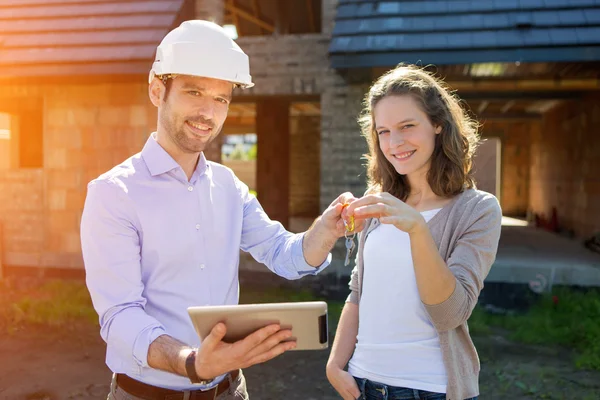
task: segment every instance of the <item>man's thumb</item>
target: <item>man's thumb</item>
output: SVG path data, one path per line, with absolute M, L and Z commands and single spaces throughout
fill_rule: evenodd
M 214 326 L 210 333 L 204 340 L 202 344 L 203 347 L 215 347 L 224 337 L 226 333 L 226 328 L 225 324 L 221 322 Z

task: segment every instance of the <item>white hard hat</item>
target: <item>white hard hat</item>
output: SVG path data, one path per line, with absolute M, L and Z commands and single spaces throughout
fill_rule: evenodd
M 188 75 L 211 78 L 229 81 L 244 88 L 249 88 L 254 86 L 249 70 L 249 61 L 248 57 L 237 44 L 230 38 L 222 27 L 212 22 L 200 20 L 190 20 L 184 22 L 178 27 L 168 33 L 157 48 L 156 57 L 150 72 L 149 82 L 157 75 L 172 74 Z

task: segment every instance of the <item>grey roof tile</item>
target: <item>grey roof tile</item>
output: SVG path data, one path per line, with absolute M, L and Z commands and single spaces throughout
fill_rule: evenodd
M 472 45 L 472 40 L 471 33 L 467 32 L 451 32 L 446 35 L 448 43 L 450 48 L 455 47 L 468 47 Z
M 151 0 L 125 1 L 101 0 L 0 0 L 0 62 L 2 71 L 15 71 L 18 76 L 22 70 L 41 75 L 45 69 L 54 74 L 61 74 L 73 70 L 74 63 L 84 63 L 92 71 L 116 74 L 125 71 L 139 71 L 140 65 L 151 63 L 156 47 L 167 32 L 174 24 L 185 0 Z M 98 67 L 99 63 L 106 65 L 111 62 L 115 69 Z M 58 63 L 64 67 L 54 68 Z
M 449 46 L 447 35 L 442 33 L 430 33 L 423 37 L 423 49 L 430 48 L 434 48 L 438 49 L 443 48 L 448 48 Z
M 559 19 L 562 25 L 585 25 L 586 19 L 583 10 L 558 10 Z
M 498 28 L 505 27 L 509 25 L 509 14 L 487 14 L 483 20 L 483 28 Z
M 521 37 L 525 45 L 537 46 L 540 45 L 545 45 L 551 42 L 549 31 L 546 29 L 533 29 L 531 30 L 525 31 L 521 33 Z
M 555 26 L 560 24 L 560 19 L 556 11 L 539 11 L 533 13 L 533 21 L 536 26 L 550 25 L 550 26 L 554 25 Z
M 511 59 L 517 54 L 519 59 L 543 59 L 547 54 L 550 59 L 565 59 L 571 57 L 584 57 L 587 61 L 600 53 L 600 0 L 390 0 L 386 1 L 366 0 L 341 0 L 338 9 L 338 19 L 333 33 L 334 39 L 330 48 L 332 54 L 349 54 L 372 53 L 373 59 L 385 58 L 387 53 L 414 52 L 416 58 L 426 59 L 428 54 L 439 54 L 456 51 L 458 55 L 449 59 L 460 60 L 462 52 L 472 54 L 481 54 L 476 59 Z M 568 50 L 564 46 L 598 46 L 597 50 L 593 47 Z M 568 52 L 561 55 L 551 52 L 558 47 L 557 51 Z M 345 34 L 350 37 L 342 39 Z
M 477 0 L 479 1 L 472 2 L 471 5 L 473 11 L 493 11 L 494 9 L 494 0 Z
M 475 47 L 497 47 L 500 40 L 501 32 L 489 31 L 481 31 L 476 33 L 472 33 L 471 37 L 472 45 Z
M 377 12 L 380 14 L 399 14 L 402 6 L 400 3 L 396 2 L 381 2 L 377 7 Z
M 584 11 L 585 15 L 586 23 L 589 25 L 593 25 L 600 24 L 600 9 L 589 9 Z
M 519 1 L 520 5 L 520 9 L 542 9 L 544 6 L 544 0 L 521 0 Z
M 472 7 L 473 2 L 468 0 L 455 0 L 457 1 L 452 1 L 452 3 L 448 4 L 448 7 L 449 11 L 456 13 L 464 12 L 469 11 L 473 8 Z
M 559 45 L 573 45 L 578 43 L 578 40 L 576 32 L 574 29 L 550 29 L 549 32 L 552 44 Z
M 575 30 L 579 44 L 585 44 L 596 43 L 596 44 L 600 43 L 600 27 L 576 27 Z
M 356 16 L 356 14 L 357 6 L 353 4 L 347 4 L 349 5 L 343 4 L 345 5 L 340 5 L 337 9 L 337 14 L 336 16 L 338 19 L 343 18 L 350 18 Z
M 544 0 L 544 3 L 545 7 L 553 8 L 560 7 L 568 7 L 570 4 L 571 0 Z
M 495 0 L 494 3 L 494 9 L 497 11 L 511 10 L 518 9 L 519 7 L 519 0 Z

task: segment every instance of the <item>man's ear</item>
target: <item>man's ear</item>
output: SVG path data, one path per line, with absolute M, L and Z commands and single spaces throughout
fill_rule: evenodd
M 166 88 L 163 82 L 159 78 L 154 78 L 149 85 L 149 96 L 152 103 L 155 107 L 159 107 L 163 99 Z

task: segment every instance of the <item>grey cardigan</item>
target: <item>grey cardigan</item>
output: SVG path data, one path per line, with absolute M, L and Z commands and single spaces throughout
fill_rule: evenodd
M 446 400 L 462 400 L 479 395 L 478 380 L 480 367 L 478 355 L 469 334 L 467 322 L 476 303 L 484 281 L 495 259 L 500 235 L 502 213 L 498 201 L 493 195 L 473 189 L 469 189 L 458 195 L 438 212 L 427 224 L 442 257 L 456 278 L 456 288 L 452 295 L 442 303 L 435 305 L 424 305 L 432 323 L 438 333 L 444 363 L 448 378 Z M 370 218 L 359 235 L 357 261 L 351 275 L 350 286 L 351 292 L 346 302 L 358 304 L 360 300 L 364 266 L 363 252 L 366 240 L 370 232 L 380 224 L 379 220 Z

